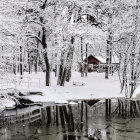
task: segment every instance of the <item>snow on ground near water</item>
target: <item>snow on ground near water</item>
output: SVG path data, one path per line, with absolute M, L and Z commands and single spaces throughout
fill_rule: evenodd
M 68 83 L 67 81 L 64 87 L 58 86 L 56 86 L 56 81 L 58 80 L 54 77 L 54 73 L 51 73 L 51 86 L 49 87 L 45 87 L 45 73 L 31 74 L 30 77 L 34 77 L 31 81 L 31 86 L 28 90 L 28 86 L 24 87 L 16 87 L 19 89 L 27 90 L 36 92 L 37 91 L 41 91 L 43 92 L 43 96 L 37 95 L 32 95 L 28 96 L 28 98 L 36 102 L 44 102 L 53 101 L 59 103 L 64 103 L 67 101 L 65 100 L 78 99 L 85 99 L 104 98 L 124 97 L 124 95 L 120 94 L 120 84 L 117 75 L 113 76 L 110 76 L 109 80 L 104 78 L 104 73 L 96 73 L 96 72 L 88 74 L 88 77 L 81 77 L 81 74 L 77 72 L 73 72 L 71 81 Z M 83 86 L 75 86 L 74 87 L 73 82 L 82 82 L 86 84 Z M 40 83 L 41 81 L 40 89 L 38 83 L 39 83 L 37 78 L 40 78 Z M 26 77 L 29 75 L 25 74 L 23 75 Z M 37 83 L 36 84 L 36 85 L 33 84 Z
M 10 108 L 15 107 L 15 103 L 12 99 L 2 98 L 0 100 L 0 113 L 1 111 L 2 110 L 6 108 Z
M 56 86 L 57 80 L 57 78 L 55 78 L 54 73 L 51 73 L 51 83 L 50 87 L 46 87 L 45 84 L 45 73 L 41 72 L 37 74 L 33 73 L 29 75 L 28 73 L 24 73 L 22 80 L 19 76 L 16 76 L 16 81 L 12 82 L 8 80 L 3 84 L 1 89 L 14 88 L 15 88 L 25 93 L 29 91 L 36 92 L 42 92 L 44 96 L 36 95 L 31 95 L 26 97 L 36 102 L 50 102 L 63 103 L 67 103 L 67 100 L 82 99 L 86 99 L 105 98 L 111 98 L 124 97 L 124 94 L 120 94 L 120 85 L 119 80 L 117 74 L 113 76 L 109 76 L 109 80 L 104 78 L 105 73 L 98 73 L 94 72 L 92 73 L 88 73 L 88 77 L 81 77 L 81 74 L 78 72 L 73 72 L 72 74 L 72 78 L 69 83 L 67 81 L 64 87 L 58 86 Z M 73 82 L 85 83 L 85 85 L 83 86 L 75 86 L 74 87 Z M 136 90 L 134 96 L 133 94 L 133 98 L 136 94 L 140 93 L 140 85 Z

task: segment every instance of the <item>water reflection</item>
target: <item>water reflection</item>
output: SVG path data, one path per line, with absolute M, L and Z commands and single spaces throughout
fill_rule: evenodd
M 11 123 L 2 127 L 0 130 L 0 140 L 132 140 L 136 140 L 140 139 L 140 126 L 139 119 L 117 119 L 113 118 L 108 120 L 105 118 L 103 110 L 104 110 L 104 106 L 97 112 L 96 108 L 88 106 L 85 102 L 75 105 L 67 105 L 43 106 L 44 107 L 39 106 L 35 106 L 24 109 L 18 109 L 10 111 L 4 112 L 9 122 L 11 118 Z
M 81 136 L 68 135 L 64 135 L 63 138 L 63 140 L 80 140 Z

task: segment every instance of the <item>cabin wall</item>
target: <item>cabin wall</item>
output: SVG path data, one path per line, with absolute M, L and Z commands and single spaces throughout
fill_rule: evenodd
M 88 72 L 104 72 L 105 70 L 106 63 L 105 65 L 105 63 L 101 63 L 99 60 L 92 56 L 89 56 L 88 59 Z M 117 63 L 113 63 L 112 66 L 113 67 L 112 70 L 115 71 L 117 70 L 118 64 Z M 82 65 L 80 64 L 79 64 L 79 71 L 80 73 L 82 69 Z M 84 72 L 86 69 L 86 62 L 87 62 L 85 58 L 84 63 L 85 63 L 84 68 Z
M 99 68 L 99 62 L 100 64 L 99 60 L 98 60 L 95 58 L 91 56 L 89 56 L 88 59 L 88 72 L 93 72 L 98 70 Z M 81 72 L 81 68 L 82 66 L 80 63 L 79 65 L 79 72 Z M 84 70 L 85 72 L 86 64 L 86 59 L 84 61 L 85 63 Z

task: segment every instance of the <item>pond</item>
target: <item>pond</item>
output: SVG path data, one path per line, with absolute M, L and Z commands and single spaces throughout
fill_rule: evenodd
M 114 117 L 106 119 L 105 114 L 105 110 L 104 103 L 98 104 L 98 106 L 90 106 L 83 102 L 82 103 L 72 104 L 67 105 L 63 104 L 60 104 L 48 106 L 42 105 L 44 106 L 30 106 L 25 108 L 19 109 L 9 110 L 5 111 L 2 117 L 1 117 L 0 140 L 140 140 L 140 119 L 136 118 L 122 119 L 123 118 Z

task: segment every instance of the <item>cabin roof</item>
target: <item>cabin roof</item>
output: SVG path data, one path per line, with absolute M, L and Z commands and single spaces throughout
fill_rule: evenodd
M 100 63 L 105 64 L 106 62 L 106 58 L 101 56 L 89 55 L 88 57 L 92 56 L 93 57 L 99 61 Z M 119 61 L 117 57 L 116 56 L 112 56 L 112 63 L 119 63 Z M 86 59 L 84 56 L 84 61 Z

